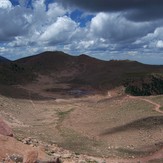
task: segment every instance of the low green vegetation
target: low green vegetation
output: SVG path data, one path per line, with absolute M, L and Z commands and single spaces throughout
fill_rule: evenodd
M 123 148 L 119 148 L 118 150 L 117 148 L 117 152 L 119 153 L 119 156 L 120 154 L 123 158 L 124 156 L 129 157 L 134 157 L 132 156 L 137 157 L 147 156 L 153 151 L 139 151 L 128 149 Z
M 12 85 L 24 83 L 30 81 L 34 81 L 32 80 L 36 79 L 36 75 L 30 71 L 31 70 L 25 68 L 21 65 L 13 63 L 9 63 L 11 64 L 6 64 L 5 66 L 1 66 L 0 69 L 0 83 L 3 84 Z
M 70 109 L 67 111 L 63 111 L 59 110 L 58 109 L 57 114 L 59 118 L 59 120 L 57 125 L 57 129 L 60 130 L 61 130 L 60 127 L 61 129 L 61 125 L 63 121 L 74 109 L 72 109 L 74 108 Z
M 163 106 L 159 108 L 161 109 L 159 110 L 163 111 Z
M 101 156 L 101 153 L 103 153 L 103 155 L 108 155 L 108 150 L 106 150 L 107 148 L 106 143 L 104 144 L 103 142 L 95 140 L 96 139 L 90 139 L 90 138 L 83 135 L 71 129 L 67 128 L 61 127 L 60 132 L 63 138 L 63 141 L 57 144 L 62 147 L 73 151 L 75 150 L 75 152 L 80 154 L 80 153 L 92 155 L 97 156 Z M 100 149 L 102 150 L 97 150 Z
M 154 159 L 147 162 L 149 163 L 163 163 L 163 158 L 159 158 L 161 159 Z
M 162 74 L 152 74 L 150 75 L 149 75 L 142 77 L 138 79 L 134 79 L 129 81 L 126 83 L 126 87 L 125 91 L 128 95 L 129 94 L 136 96 L 143 96 L 156 95 L 163 94 L 163 78 Z
M 71 109 L 67 111 L 58 111 L 57 113 L 60 119 L 60 121 L 63 121 L 66 116 L 75 109 L 72 109 L 74 108 Z

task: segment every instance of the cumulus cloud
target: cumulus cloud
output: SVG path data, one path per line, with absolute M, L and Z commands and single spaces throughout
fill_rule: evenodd
M 36 44 L 41 35 L 45 32 L 48 27 L 49 29 L 51 25 L 57 21 L 58 17 L 61 16 L 61 17 L 65 15 L 66 11 L 64 8 L 56 3 L 50 5 L 48 11 L 46 11 L 46 7 L 45 6 L 44 1 L 38 1 L 38 0 L 33 2 L 33 9 L 24 7 L 24 1 L 21 2 L 20 5 L 13 7 L 9 9 L 0 10 L 0 16 L 1 14 L 0 21 L 1 26 L 0 31 L 0 41 L 9 41 L 9 45 L 12 46 L 23 46 L 32 44 Z
M 149 22 L 143 23 L 139 23 L 131 22 L 125 19 L 122 15 L 118 14 L 103 13 L 99 13 L 91 20 L 90 30 L 93 34 L 94 35 L 107 39 L 111 42 L 117 42 L 115 43 L 126 42 L 130 42 L 134 41 L 138 38 L 144 36 L 148 33 L 154 31 L 155 27 L 150 24 Z
M 2 9 L 11 8 L 12 6 L 11 2 L 8 0 L 0 0 L 0 9 Z
M 13 56 L 13 57 L 17 57 L 14 53 L 19 53 L 18 48 L 22 54 L 22 56 L 25 55 L 33 54 L 33 51 L 26 49 L 35 49 L 35 54 L 37 48 L 38 52 L 45 49 L 42 49 L 47 46 L 42 42 L 41 41 L 40 36 L 42 36 L 46 31 L 48 29 L 54 24 L 58 21 L 58 17 L 64 17 L 64 16 L 67 12 L 67 10 L 57 3 L 54 3 L 50 4 L 48 10 L 47 9 L 44 0 L 40 1 L 40 0 L 33 1 L 32 6 L 32 8 L 27 8 L 26 6 L 26 2 L 28 1 L 19 1 L 19 5 L 13 6 L 9 0 L 4 0 L 2 3 L 2 0 L 0 2 L 0 25 L 1 23 L 0 32 L 0 47 L 6 47 L 4 48 L 6 49 L 2 48 L 0 50 L 0 55 L 9 54 L 13 53 Z M 24 54 L 22 53 L 22 49 L 24 49 L 23 51 L 25 50 Z M 59 34 L 58 37 L 60 37 Z
M 141 46 L 145 49 L 149 49 L 147 50 L 153 51 L 158 50 L 163 47 L 163 27 L 157 27 L 153 32 L 149 33 L 145 36 L 140 38 L 136 41 L 135 40 L 135 44 L 139 45 L 143 45 Z
M 63 43 L 70 40 L 73 35 L 73 33 L 76 29 L 77 28 L 77 24 L 72 20 L 69 17 L 65 16 L 63 17 L 58 17 L 57 21 L 52 24 L 53 25 L 48 26 L 44 33 L 40 36 L 41 41 L 46 42 L 52 44 Z
M 28 20 L 26 18 L 24 14 L 24 10 L 23 9 L 19 7 L 11 8 L 7 7 L 9 8 L 1 9 L 0 10 L 0 22 L 1 26 L 0 31 L 0 41 L 9 40 L 10 40 L 14 39 L 15 36 L 18 36 L 23 34 L 27 32 L 28 30 Z M 28 10 L 26 8 L 27 12 L 28 14 Z
M 100 12 L 102 13 L 99 13 L 94 17 L 86 28 L 86 30 L 80 29 L 80 33 L 79 31 L 78 34 L 80 39 L 75 39 L 71 44 L 71 45 L 65 47 L 69 47 L 69 49 L 74 49 L 79 50 L 79 51 L 83 49 L 89 51 L 107 51 L 108 49 L 111 51 L 121 51 L 123 50 L 127 52 L 136 49 L 144 48 L 144 47 L 147 43 L 146 41 L 139 41 L 144 38 L 148 39 L 148 45 L 149 43 L 149 39 L 147 37 L 149 33 L 154 33 L 158 25 L 158 23 L 145 22 L 141 22 L 137 23 L 136 22 L 132 22 L 124 18 L 121 14 L 113 13 L 106 13 Z M 159 33 L 156 37 L 160 35 Z M 86 37 L 82 37 L 83 35 Z M 81 35 L 82 32 L 82 36 Z
M 156 43 L 156 47 L 161 48 L 163 48 L 163 40 L 158 40 L 157 45 Z

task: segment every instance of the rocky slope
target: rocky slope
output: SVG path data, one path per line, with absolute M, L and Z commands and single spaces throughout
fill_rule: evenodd
M 55 161 L 54 157 L 53 160 L 45 153 L 44 148 L 38 147 L 33 147 L 23 143 L 17 140 L 13 137 L 13 133 L 10 127 L 0 118 L 0 162 L 8 163 L 9 162 L 13 163 L 17 162 L 32 163 L 39 161 L 51 161 L 55 162 Z
M 97 160 L 101 162 L 106 162 L 101 158 L 95 158 L 84 155 L 79 155 L 59 147 L 55 144 L 50 144 L 44 143 L 35 139 L 31 137 L 26 138 L 22 140 L 16 140 L 14 137 L 13 132 L 9 126 L 7 124 L 1 117 L 0 120 L 0 162 L 7 163 L 62 163 L 60 162 L 69 163 L 78 163 L 97 162 Z

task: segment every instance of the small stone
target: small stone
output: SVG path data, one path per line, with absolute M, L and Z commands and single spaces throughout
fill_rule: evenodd
M 30 144 L 31 148 L 32 147 L 36 146 L 34 144 Z
M 61 158 L 61 155 L 56 153 L 53 153 L 53 156 L 56 158 Z
M 86 161 L 84 160 L 79 160 L 79 163 L 86 163 Z
M 62 158 L 67 159 L 67 158 L 71 158 L 72 155 L 70 154 L 64 154 L 63 153 Z

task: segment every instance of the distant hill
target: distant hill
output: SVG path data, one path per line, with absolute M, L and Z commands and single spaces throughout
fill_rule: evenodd
M 163 71 L 163 66 L 146 65 L 135 61 L 124 60 L 120 61 L 113 60 L 109 61 L 104 61 L 93 58 L 83 54 L 79 56 L 72 56 L 62 52 L 58 51 L 54 52 L 45 52 L 37 55 L 24 58 L 15 61 L 11 61 L 4 66 L 0 66 L 0 83 L 4 84 L 13 85 L 23 85 L 33 83 L 37 85 L 37 88 L 40 84 L 40 89 L 45 90 L 58 90 L 58 87 L 65 85 L 65 87 L 70 87 L 67 89 L 75 89 L 79 88 L 86 89 L 91 89 L 103 91 L 117 87 L 122 85 L 126 87 L 126 92 L 135 95 L 140 95 L 161 94 L 163 93 L 162 89 L 163 85 L 162 86 L 163 79 L 162 75 Z M 46 84 L 43 84 L 43 78 L 46 79 Z M 57 89 L 52 88 L 55 86 Z M 150 91 L 146 88 L 150 88 Z M 148 93 L 145 91 L 148 90 Z
M 0 57 L 0 63 L 4 62 L 2 63 L 6 62 L 10 62 L 11 61 L 6 58 L 1 56 Z

